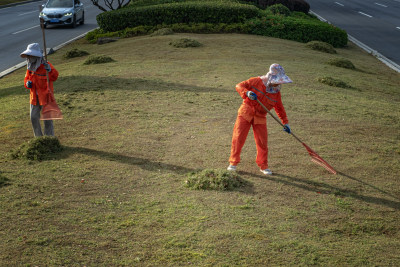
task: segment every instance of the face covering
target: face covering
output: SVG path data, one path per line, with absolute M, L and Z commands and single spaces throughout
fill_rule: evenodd
M 27 57 L 27 69 L 31 71 L 35 71 L 39 68 L 41 64 L 45 63 L 44 58 L 42 57 L 37 57 L 29 56 L 31 57 Z
M 260 76 L 263 82 L 266 87 L 266 92 L 271 93 L 278 93 L 280 91 L 281 87 L 281 85 L 279 84 L 275 86 L 272 86 L 270 82 L 272 74 L 268 73 L 266 75 Z

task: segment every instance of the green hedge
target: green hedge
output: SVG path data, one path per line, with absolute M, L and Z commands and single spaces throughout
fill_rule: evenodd
M 305 43 L 316 40 L 328 43 L 335 47 L 343 47 L 348 44 L 347 32 L 330 24 L 313 19 L 302 19 L 293 17 L 273 16 L 270 17 L 266 17 L 253 19 L 248 22 L 252 28 L 251 33 L 254 34 L 279 38 L 284 39 L 292 40 Z
M 151 26 L 163 24 L 169 25 L 179 23 L 243 23 L 248 19 L 257 17 L 260 13 L 260 9 L 252 5 L 242 4 L 227 2 L 202 2 L 190 2 L 172 3 L 134 8 L 126 8 L 102 13 L 97 16 L 97 21 L 100 28 L 106 31 L 117 31 L 142 25 L 149 25 Z

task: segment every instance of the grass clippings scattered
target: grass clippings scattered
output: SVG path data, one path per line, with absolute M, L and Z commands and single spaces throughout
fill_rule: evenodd
M 188 38 L 182 38 L 173 41 L 169 43 L 171 45 L 178 48 L 198 47 L 202 46 L 202 44 L 196 40 L 195 40 Z
M 63 58 L 65 59 L 69 59 L 73 58 L 85 56 L 90 54 L 86 51 L 77 49 L 78 48 L 74 48 L 74 49 L 68 51 L 64 54 Z
M 318 41 L 311 41 L 306 44 L 307 47 L 317 51 L 326 52 L 324 53 L 336 54 L 337 52 L 332 45 L 329 44 L 324 42 Z
M 335 87 L 346 88 L 348 89 L 353 88 L 345 82 L 338 79 L 326 76 L 327 77 L 321 77 L 317 79 L 320 82 L 327 85 Z
M 196 172 L 192 172 L 188 174 L 188 178 L 185 182 L 186 186 L 193 189 L 200 190 L 209 190 L 226 191 L 238 189 L 246 184 L 246 181 L 241 178 L 236 172 L 231 172 L 226 170 L 214 169 L 206 169 L 201 171 Z
M 116 61 L 111 58 L 111 57 L 103 55 L 92 55 L 87 58 L 83 64 L 87 65 L 94 64 L 100 64 L 112 62 Z
M 330 59 L 327 63 L 327 64 L 332 65 L 338 67 L 349 69 L 353 69 L 352 70 L 356 69 L 354 65 L 350 60 L 343 58 L 333 58 L 335 59 Z
M 63 150 L 63 148 L 58 138 L 51 136 L 44 136 L 42 137 L 36 137 L 24 143 L 16 150 L 11 153 L 12 158 L 15 159 L 41 160 L 47 159 L 54 155 L 54 154 Z
M 170 35 L 174 34 L 174 31 L 170 28 L 162 28 L 152 33 L 151 36 L 159 36 Z

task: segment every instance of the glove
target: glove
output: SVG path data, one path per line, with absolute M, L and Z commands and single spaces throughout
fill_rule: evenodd
M 45 63 L 43 64 L 46 71 L 49 72 L 51 71 L 51 68 L 49 64 L 47 63 Z
M 32 81 L 27 81 L 26 84 L 27 89 L 28 88 L 32 88 Z
M 257 96 L 254 92 L 250 91 L 247 91 L 246 95 L 247 95 L 250 100 L 257 100 Z
M 283 130 L 290 134 L 291 132 L 291 130 L 289 124 L 285 124 Z

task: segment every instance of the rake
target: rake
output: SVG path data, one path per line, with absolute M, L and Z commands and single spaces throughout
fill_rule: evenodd
M 323 167 L 327 170 L 333 174 L 337 174 L 337 171 L 323 159 L 314 151 L 307 145 L 303 142 L 292 132 L 290 134 L 305 147 L 311 157 L 311 161 Z M 275 116 L 257 99 L 255 100 L 264 108 L 266 112 L 274 118 L 276 122 L 278 122 L 281 126 L 285 128 L 285 127 L 279 119 Z
M 49 92 L 47 96 L 48 97 L 47 102 L 48 103 L 44 105 L 42 109 L 41 116 L 40 120 L 52 120 L 63 119 L 63 116 L 56 102 L 53 94 L 50 88 L 49 74 L 47 70 L 46 69 L 47 87 L 49 91 Z M 40 23 L 42 31 L 44 47 L 45 59 L 47 63 L 47 52 L 45 36 L 44 27 L 44 21 L 41 17 L 40 22 Z

